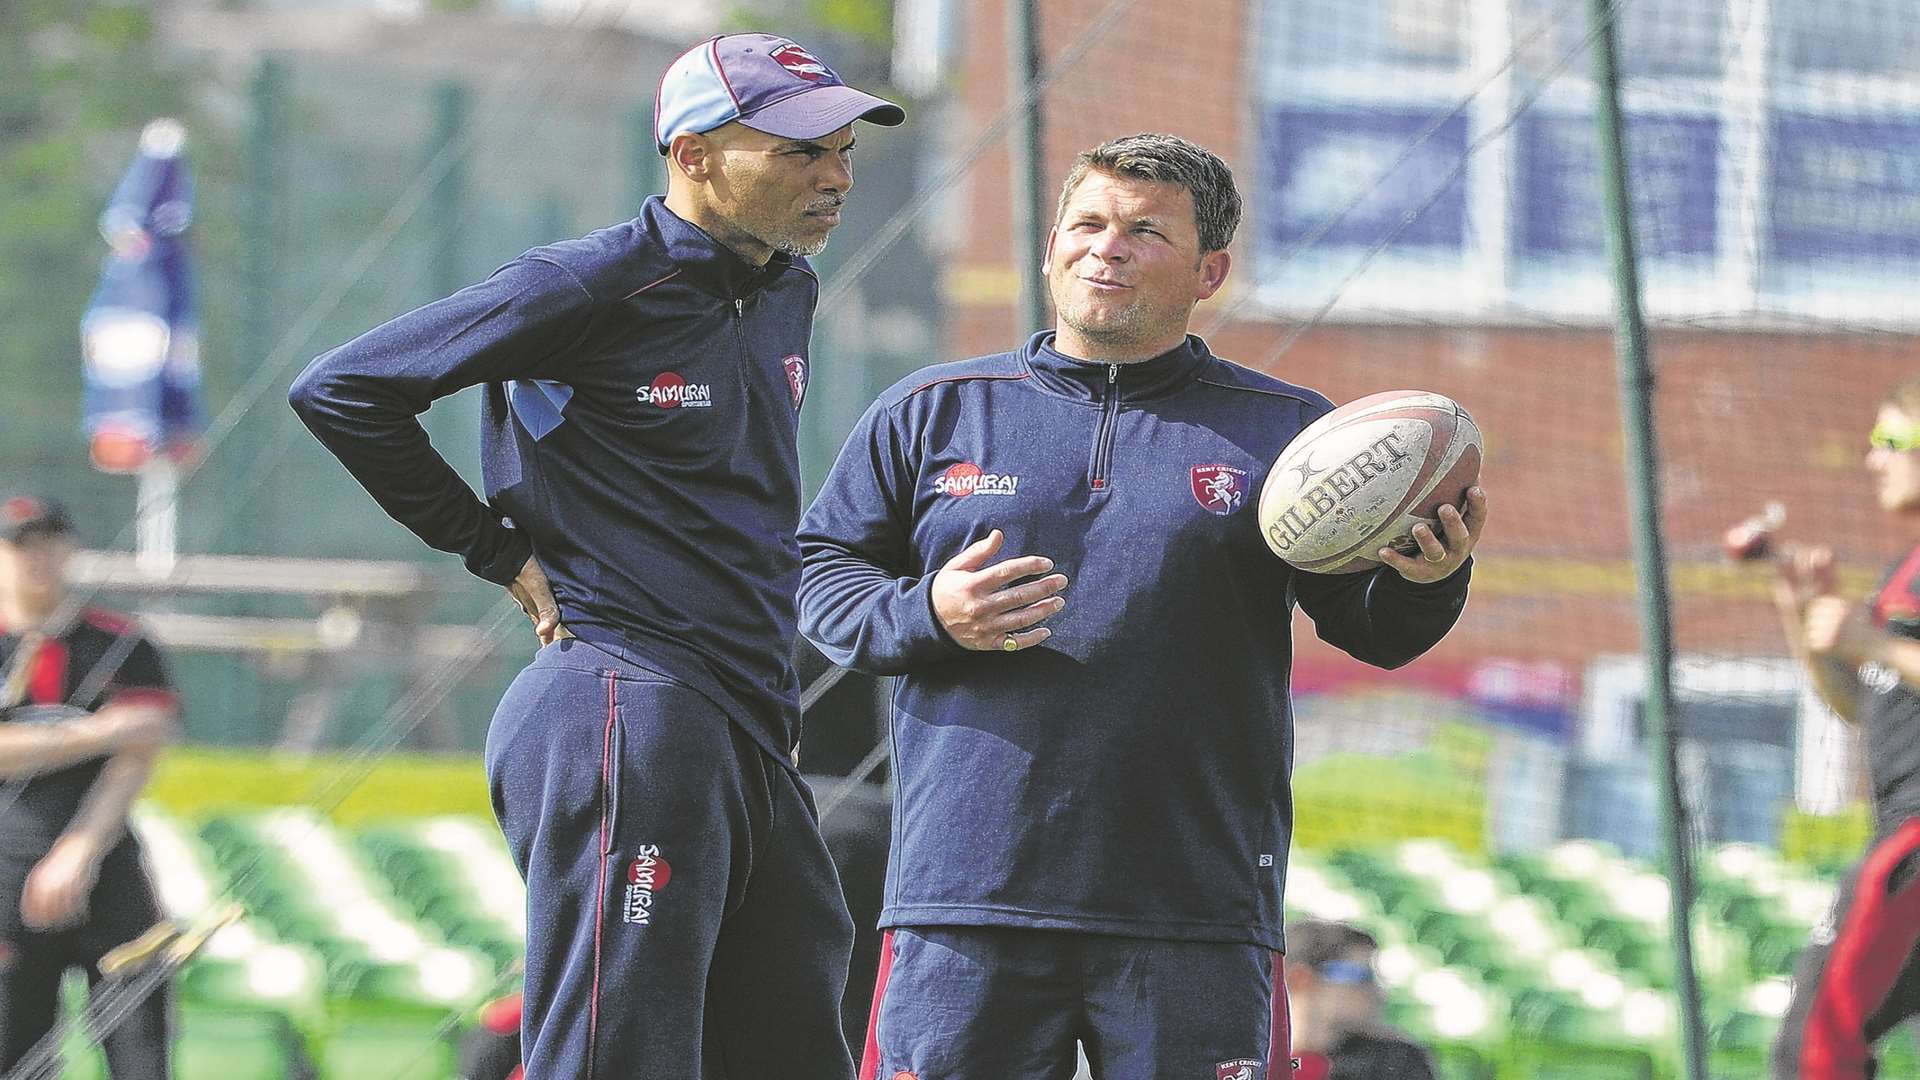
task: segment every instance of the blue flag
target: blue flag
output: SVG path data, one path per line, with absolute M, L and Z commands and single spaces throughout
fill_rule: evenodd
M 193 182 L 182 155 L 185 131 L 176 120 L 152 121 L 142 133 L 139 150 L 100 218 L 100 229 L 112 248 L 81 324 L 85 380 L 85 424 L 95 467 L 110 472 L 137 472 L 155 453 L 191 459 L 206 425 L 199 401 L 199 338 L 189 254 L 184 237 L 192 216 Z

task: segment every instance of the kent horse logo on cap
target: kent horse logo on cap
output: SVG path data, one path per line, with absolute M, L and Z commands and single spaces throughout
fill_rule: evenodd
M 771 51 L 771 58 L 793 74 L 812 83 L 835 77 L 831 69 L 799 45 L 789 42 Z

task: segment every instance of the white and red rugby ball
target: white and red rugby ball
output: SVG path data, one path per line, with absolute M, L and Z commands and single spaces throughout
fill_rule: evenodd
M 1317 573 L 1353 573 L 1379 566 L 1377 553 L 1383 546 L 1417 555 L 1410 530 L 1422 520 L 1439 532 L 1437 509 L 1442 505 L 1463 506 L 1465 491 L 1478 480 L 1482 454 L 1482 435 L 1469 415 L 1452 399 L 1433 392 L 1389 391 L 1366 396 L 1340 407 L 1313 422 L 1289 443 L 1266 476 L 1258 504 L 1258 522 L 1270 550 L 1296 568 Z

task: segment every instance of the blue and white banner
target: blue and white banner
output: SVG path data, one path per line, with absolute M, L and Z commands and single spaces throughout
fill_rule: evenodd
M 1539 112 L 1525 116 L 1516 128 L 1517 201 L 1512 216 L 1515 253 L 1528 258 L 1600 262 L 1605 256 L 1605 228 L 1594 117 L 1590 114 Z M 1720 119 L 1707 115 L 1633 115 L 1626 119 L 1626 142 L 1636 235 L 1641 255 L 1650 259 L 1711 258 L 1715 255 L 1718 199 L 1716 183 L 1720 137 Z
M 1841 116 L 1783 113 L 1773 119 L 1770 138 L 1772 175 L 1767 239 L 1769 250 L 1778 261 L 1806 264 L 1837 260 L 1883 265 L 1886 259 L 1920 260 L 1920 115 Z
M 192 218 L 193 182 L 182 155 L 185 133 L 178 121 L 154 120 L 143 132 L 138 153 L 99 221 L 111 249 L 81 324 L 85 386 L 85 423 L 94 465 L 107 472 L 136 472 L 156 454 L 190 458 L 205 425 L 199 401 L 199 342 L 190 260 L 184 234 Z
M 1467 120 L 1461 113 L 1436 121 L 1434 109 L 1390 106 L 1288 103 L 1268 106 L 1263 117 L 1260 191 L 1264 192 L 1262 240 L 1276 256 L 1304 243 L 1323 249 L 1365 250 L 1391 237 L 1396 250 L 1425 250 L 1459 254 L 1466 242 L 1467 199 L 1460 177 L 1446 180 L 1466 154 Z

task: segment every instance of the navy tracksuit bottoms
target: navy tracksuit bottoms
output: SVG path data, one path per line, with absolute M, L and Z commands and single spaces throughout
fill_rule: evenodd
M 573 638 L 548 646 L 519 674 L 496 710 L 487 743 L 487 768 L 494 809 L 528 889 L 523 1051 L 527 1080 L 850 1080 L 853 1070 L 839 1014 L 853 931 L 809 790 L 791 766 L 760 749 L 709 697 L 670 678 Z
M 1094 1080 L 1287 1080 L 1290 1075 L 1291 1040 L 1282 956 L 1257 945 L 1134 938 L 1068 931 L 963 925 L 894 928 L 886 932 L 860 1080 L 1071 1080 L 1077 1068 L 1076 1043 L 1084 1048 Z

